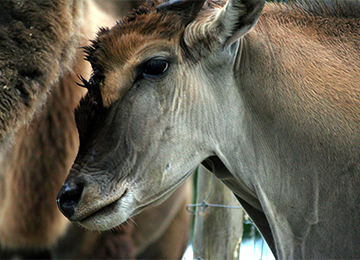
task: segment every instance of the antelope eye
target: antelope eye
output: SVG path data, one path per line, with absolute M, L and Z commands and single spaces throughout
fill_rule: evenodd
M 143 70 L 143 74 L 146 75 L 154 76 L 158 76 L 166 72 L 169 66 L 169 62 L 165 60 L 155 59 L 151 60 L 150 60 L 144 64 Z

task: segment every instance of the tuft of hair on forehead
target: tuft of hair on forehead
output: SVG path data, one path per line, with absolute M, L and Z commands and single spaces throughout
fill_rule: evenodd
M 95 53 L 99 48 L 100 50 L 100 45 L 97 39 L 98 39 L 104 35 L 108 34 L 110 30 L 109 28 L 101 27 L 99 30 L 99 31 L 95 40 L 90 40 L 91 44 L 87 46 L 83 47 L 83 49 L 85 53 L 85 60 L 89 62 L 91 64 L 93 71 L 94 74 L 102 74 L 103 76 L 103 71 L 99 71 L 100 67 L 98 63 L 98 58 L 95 54 Z
M 113 53 L 118 53 L 121 57 L 121 45 L 117 44 L 119 39 L 128 35 L 139 35 L 150 36 L 154 38 L 172 40 L 180 37 L 183 33 L 185 27 L 181 22 L 181 17 L 174 13 L 157 12 L 156 8 L 162 1 L 150 1 L 135 9 L 111 28 L 101 28 L 97 34 L 96 38 L 92 40 L 90 45 L 85 47 L 86 60 L 91 63 L 94 73 L 104 74 L 107 70 L 109 63 L 114 57 Z M 129 45 L 133 44 L 130 40 L 125 40 L 121 43 Z
M 184 32 L 187 24 L 184 24 L 182 15 L 177 12 L 157 10 L 157 6 L 165 1 L 159 0 L 149 1 L 131 12 L 110 29 L 108 28 L 101 28 L 96 37 L 89 46 L 85 47 L 86 58 L 91 64 L 95 75 L 96 74 L 104 75 L 111 66 L 112 61 L 120 58 L 126 60 L 126 53 L 123 52 L 123 47 L 128 47 L 131 45 L 135 45 L 144 40 L 148 36 L 159 39 L 174 40 L 179 40 L 183 55 L 187 58 L 191 58 L 191 60 L 196 60 L 189 50 L 193 48 L 185 43 L 184 38 Z M 198 16 L 200 20 L 205 19 L 209 14 L 222 7 L 226 1 L 222 0 L 207 0 L 204 5 Z M 195 39 L 201 41 L 203 37 L 194 35 Z M 125 39 L 118 45 L 121 38 Z M 139 37 L 134 37 L 134 35 L 139 35 Z M 146 36 L 141 39 L 141 35 Z

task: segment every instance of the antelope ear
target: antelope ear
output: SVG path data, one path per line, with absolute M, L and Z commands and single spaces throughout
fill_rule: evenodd
M 182 22 L 186 25 L 190 23 L 196 16 L 201 9 L 205 1 L 206 0 L 169 0 L 171 1 L 165 2 L 157 6 L 157 12 L 172 12 L 176 13 L 180 15 L 182 19 Z
M 222 33 L 225 39 L 225 46 L 229 46 L 240 38 L 244 36 L 253 29 L 257 22 L 260 16 L 262 10 L 264 6 L 265 0 L 229 0 L 226 4 L 222 9 L 217 17 L 213 23 L 216 26 L 220 25 L 219 29 L 222 28 Z

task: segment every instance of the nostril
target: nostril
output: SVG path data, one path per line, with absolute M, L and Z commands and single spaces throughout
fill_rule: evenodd
M 75 210 L 79 203 L 84 188 L 82 183 L 77 184 L 71 183 L 69 184 L 64 184 L 58 194 L 57 199 L 57 203 L 60 210 L 67 218 L 69 218 L 73 215 Z

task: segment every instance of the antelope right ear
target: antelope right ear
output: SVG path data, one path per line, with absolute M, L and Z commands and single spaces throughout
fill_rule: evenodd
M 171 0 L 167 2 L 165 2 L 157 6 L 157 12 L 172 12 L 178 14 L 182 19 L 182 21 L 185 26 L 195 19 L 196 16 L 201 9 L 205 1 L 206 0 Z
M 228 0 L 227 2 L 220 12 L 216 19 L 212 23 L 212 28 L 222 28 L 218 36 L 222 36 L 221 38 L 226 40 L 223 43 L 225 47 L 230 45 L 240 38 L 244 36 L 253 29 L 257 22 L 259 18 L 265 3 L 265 0 Z

